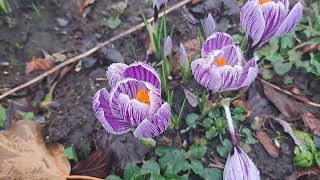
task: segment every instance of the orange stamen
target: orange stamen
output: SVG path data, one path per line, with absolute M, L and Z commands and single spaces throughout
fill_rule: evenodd
M 271 2 L 273 0 L 259 0 L 259 4 L 262 5 L 268 2 Z
M 214 63 L 219 67 L 222 66 L 226 65 L 226 58 L 222 57 L 218 57 L 215 61 Z
M 141 102 L 150 105 L 150 101 L 148 91 L 144 89 L 142 89 L 138 91 L 136 95 L 136 99 Z

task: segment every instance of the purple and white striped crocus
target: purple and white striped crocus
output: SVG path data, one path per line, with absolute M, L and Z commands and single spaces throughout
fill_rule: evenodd
M 242 52 L 238 46 L 236 46 L 231 36 L 225 33 L 220 32 L 216 32 L 206 39 L 202 47 L 201 54 L 202 57 L 192 62 L 191 67 L 194 78 L 198 83 L 214 92 L 220 92 L 228 90 L 235 90 L 240 88 L 246 86 L 250 85 L 254 80 L 258 72 L 258 68 L 256 62 L 256 58 L 253 58 L 243 65 L 244 60 Z
M 240 22 L 242 26 L 253 41 L 252 46 L 258 45 L 260 47 L 265 43 L 269 41 L 273 38 L 282 36 L 290 32 L 296 25 L 302 17 L 303 10 L 303 6 L 301 2 L 296 3 L 292 10 L 289 13 L 289 0 L 249 0 L 242 8 L 240 15 Z
M 168 0 L 153 0 L 153 8 L 158 10 L 159 11 L 166 6 Z
M 168 103 L 163 101 L 161 97 L 161 89 L 160 78 L 155 69 L 146 63 L 142 62 L 135 62 L 134 64 L 128 65 L 120 63 L 113 63 L 108 69 L 106 74 L 110 85 L 112 88 L 109 93 L 105 88 L 100 89 L 95 95 L 93 99 L 93 109 L 97 118 L 107 132 L 113 134 L 121 134 L 126 133 L 132 130 L 135 137 L 142 138 L 151 138 L 157 136 L 166 130 L 169 124 L 171 117 L 170 107 Z

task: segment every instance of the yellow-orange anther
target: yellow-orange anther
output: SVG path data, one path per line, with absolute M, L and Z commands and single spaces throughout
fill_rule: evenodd
M 138 91 L 136 95 L 136 99 L 141 102 L 150 105 L 150 101 L 148 91 L 144 89 L 142 89 Z
M 214 63 L 219 67 L 222 66 L 226 65 L 226 58 L 222 57 L 218 57 L 215 61 Z
M 273 0 L 259 0 L 259 4 L 262 5 L 268 2 L 271 2 Z

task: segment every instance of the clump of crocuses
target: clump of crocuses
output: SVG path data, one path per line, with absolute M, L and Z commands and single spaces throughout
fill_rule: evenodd
M 257 59 L 253 58 L 246 63 L 245 63 L 241 49 L 235 44 L 231 36 L 225 33 L 220 32 L 216 32 L 206 39 L 202 47 L 201 54 L 202 57 L 192 62 L 191 67 L 193 75 L 196 81 L 203 86 L 210 90 L 214 92 L 220 92 L 228 90 L 235 90 L 248 85 L 252 83 L 257 75 L 258 71 L 258 68 L 256 63 Z
M 112 64 L 108 69 L 106 75 L 112 90 L 109 92 L 104 88 L 100 89 L 95 95 L 93 99 L 93 109 L 97 118 L 107 132 L 113 134 L 121 134 L 133 131 L 134 136 L 141 138 L 151 138 L 157 136 L 165 131 L 169 124 L 171 116 L 170 107 L 168 103 L 164 102 L 161 97 L 161 85 L 159 75 L 153 67 L 143 62 L 137 62 L 130 65 L 119 63 Z
M 242 26 L 246 31 L 252 40 L 252 46 L 260 46 L 274 38 L 282 36 L 290 32 L 294 28 L 301 18 L 303 10 L 303 6 L 301 2 L 296 3 L 292 10 L 289 13 L 289 0 L 249 0 L 242 8 L 240 15 L 240 21 Z

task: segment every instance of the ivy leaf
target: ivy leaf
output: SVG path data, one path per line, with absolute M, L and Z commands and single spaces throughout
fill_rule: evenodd
M 242 130 L 242 134 L 243 132 L 246 136 L 245 141 L 246 144 L 255 144 L 256 142 L 256 140 L 253 136 L 251 130 L 247 128 L 243 128 Z
M 150 174 L 160 175 L 160 168 L 157 162 L 153 160 L 148 160 L 150 161 L 145 161 L 142 166 L 141 169 L 141 175 Z
M 203 173 L 204 169 L 202 164 L 201 161 L 197 160 L 192 160 L 191 163 L 191 169 L 192 169 L 194 173 L 199 175 L 199 174 Z
M 202 146 L 200 145 L 192 145 L 189 150 L 189 152 L 192 158 L 197 159 L 199 159 L 203 157 L 207 152 L 207 147 L 203 145 Z
M 123 180 L 118 176 L 114 175 L 110 175 L 106 177 L 105 180 Z
M 232 148 L 232 144 L 230 140 L 228 139 L 224 139 L 221 144 L 218 145 L 216 149 L 219 155 L 224 158 L 227 158 Z
M 106 22 L 107 27 L 113 30 L 114 29 L 116 29 L 121 23 L 121 21 L 118 16 L 114 17 L 109 17 Z
M 177 150 L 179 149 L 164 147 L 157 147 L 155 151 L 156 155 L 160 156 L 159 163 L 162 169 L 167 169 L 171 167 L 174 174 L 176 174 L 183 170 L 187 170 L 190 169 L 190 165 L 188 161 L 186 159 L 186 153 L 183 151 Z
M 142 180 L 141 172 L 140 168 L 136 165 L 135 164 L 131 164 L 129 165 L 128 165 L 124 173 L 124 180 L 139 180 L 137 179 L 141 180 L 140 179 Z
M 4 107 L 0 104 L 0 127 L 3 127 L 6 119 L 6 112 Z
M 186 118 L 186 122 L 188 126 L 195 129 L 197 126 L 196 122 L 199 118 L 199 114 L 193 113 L 189 113 L 191 114 L 188 114 Z

